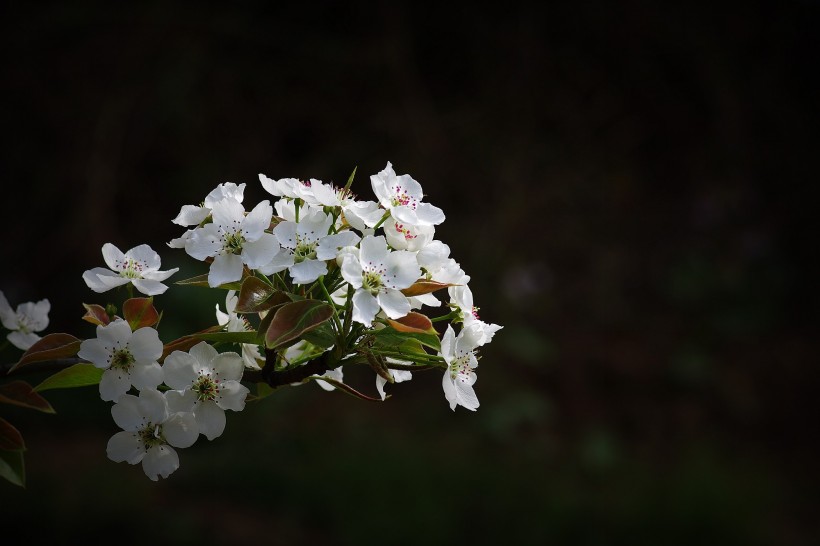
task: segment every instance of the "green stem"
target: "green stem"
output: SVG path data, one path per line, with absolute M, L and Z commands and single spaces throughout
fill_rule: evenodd
M 388 209 L 383 216 L 379 221 L 374 227 L 374 231 L 380 227 L 390 216 L 390 212 Z
M 332 316 L 338 335 L 343 338 L 344 332 L 342 324 L 338 316 L 338 313 L 335 305 L 324 283 L 324 276 L 320 276 L 318 280 L 320 286 L 325 297 L 332 307 L 333 309 L 333 314 Z

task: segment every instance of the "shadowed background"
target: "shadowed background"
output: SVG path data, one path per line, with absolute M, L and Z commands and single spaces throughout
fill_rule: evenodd
M 0 483 L 3 526 L 66 542 L 106 537 L 123 544 L 154 540 L 184 543 L 264 540 L 277 544 L 423 543 L 804 545 L 817 536 L 816 410 L 817 268 L 809 264 L 817 243 L 806 238 L 814 205 L 799 189 L 814 182 L 815 116 L 818 3 L 790 1 L 734 9 L 631 1 L 537 8 L 509 2 L 485 11 L 395 3 L 389 6 L 342 5 L 300 8 L 245 2 L 215 8 L 174 3 L 128 7 L 95 1 L 81 6 L 10 3 L 3 8 L 3 214 L 5 229 L 0 286 L 12 305 L 48 297 L 52 304 L 50 331 L 94 337 L 80 303 L 105 303 L 80 279 L 84 270 L 103 265 L 100 249 L 108 241 L 125 250 L 146 242 L 161 254 L 163 269 L 181 267 L 173 281 L 206 272 L 206 265 L 164 245 L 184 230 L 170 222 L 182 205 L 199 203 L 219 182 L 246 182 L 246 209 L 265 198 L 257 173 L 343 183 L 355 167 L 354 192 L 372 200 L 369 178 L 391 161 L 398 174 L 411 174 L 448 218 L 435 232 L 466 271 L 482 318 L 505 327 L 483 351 L 476 389 L 482 406 L 475 414 L 446 406 L 438 372 L 417 373 L 411 382 L 387 387 L 394 397 L 379 405 L 324 391 L 314 384 L 284 390 L 229 417 L 224 436 L 180 451 L 181 468 L 156 485 L 137 467 L 112 463 L 105 455 L 106 440 L 118 430 L 95 388 L 47 392 L 56 416 L 2 406 L 3 416 L 18 426 L 28 446 L 26 490 Z M 212 325 L 223 292 L 175 286 L 157 300 L 163 341 Z M 350 370 L 348 381 L 367 393 L 376 393 L 372 371 Z M 12 348 L 2 354 L 4 363 L 20 357 Z

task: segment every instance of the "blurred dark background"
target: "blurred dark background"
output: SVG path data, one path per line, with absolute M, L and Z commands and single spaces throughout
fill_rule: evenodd
M 817 245 L 809 224 L 817 208 L 806 188 L 815 184 L 818 2 L 788 1 L 734 5 L 627 1 L 543 5 L 508 2 L 482 9 L 404 2 L 381 5 L 242 2 L 226 5 L 6 2 L 2 14 L 2 207 L 5 229 L 0 285 L 12 305 L 47 297 L 52 303 L 50 331 L 94 337 L 80 303 L 105 303 L 80 279 L 83 271 L 103 264 L 100 248 L 107 241 L 124 250 L 146 242 L 163 255 L 163 268 L 180 267 L 176 280 L 206 272 L 203 264 L 164 244 L 184 231 L 170 221 L 184 204 L 198 203 L 220 182 L 247 183 L 245 205 L 267 198 L 256 175 L 344 182 L 355 166 L 354 192 L 371 199 L 369 178 L 391 161 L 399 174 L 410 173 L 448 218 L 436 231 L 468 274 L 483 319 L 505 327 L 483 351 L 476 389 L 482 404 L 476 414 L 446 406 L 438 372 L 419 373 L 381 405 L 306 386 L 284 390 L 229 417 L 224 436 L 180 451 L 181 468 L 167 480 L 153 484 L 139 468 L 108 461 L 104 445 L 117 428 L 94 388 L 47 392 L 56 416 L 2 407 L 28 443 L 26 490 L 1 483 L 3 530 L 16 528 L 59 543 L 105 538 L 119 542 L 326 544 L 638 544 L 805 545 L 818 537 L 817 392 Z M 163 341 L 212 325 L 221 295 L 196 287 L 175 287 L 157 299 Z M 349 372 L 350 383 L 375 394 L 372 372 Z

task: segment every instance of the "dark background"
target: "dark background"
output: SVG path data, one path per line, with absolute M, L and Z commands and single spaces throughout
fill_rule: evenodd
M 369 178 L 390 162 L 422 183 L 428 201 L 444 209 L 448 219 L 436 231 L 468 274 L 483 319 L 505 327 L 483 351 L 476 389 L 482 405 L 475 414 L 446 406 L 438 372 L 418 373 L 413 381 L 387 389 L 395 395 L 384 404 L 364 402 L 310 385 L 284 390 L 229 417 L 224 436 L 180 451 L 181 468 L 168 479 L 154 484 L 139 469 L 107 460 L 104 445 L 117 428 L 95 388 L 47 393 L 57 415 L 2 408 L 27 441 L 27 490 L 0 483 L 3 526 L 60 542 L 107 538 L 119 542 L 327 544 L 645 544 L 805 545 L 817 538 L 817 295 L 816 240 L 808 222 L 817 207 L 806 188 L 815 184 L 818 2 L 790 1 L 732 5 L 717 3 L 585 2 L 543 7 L 507 2 L 481 9 L 413 3 L 308 5 L 244 2 L 212 8 L 167 2 L 130 7 L 114 3 L 5 3 L 2 14 L 2 160 L 4 237 L 0 285 L 12 305 L 48 297 L 52 304 L 50 331 L 94 337 L 80 303 L 105 303 L 81 281 L 83 270 L 103 265 L 100 247 L 110 241 L 124 250 L 146 242 L 163 255 L 163 268 L 182 267 L 173 281 L 205 272 L 205 265 L 164 245 L 183 230 L 170 222 L 182 205 L 198 203 L 221 181 L 247 182 L 246 207 L 268 197 L 256 176 L 314 178 L 343 184 L 355 166 L 354 192 L 372 200 Z M 220 292 L 176 286 L 158 298 L 163 341 L 212 325 Z M 375 394 L 372 372 L 349 372 L 350 383 Z M 20 353 L 8 349 L 1 358 L 14 362 Z

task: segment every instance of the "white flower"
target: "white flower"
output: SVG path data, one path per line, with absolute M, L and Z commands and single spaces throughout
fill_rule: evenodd
M 96 330 L 97 338 L 82 341 L 78 355 L 79 357 L 90 362 L 95 366 L 104 370 L 99 386 L 102 400 L 116 402 L 133 386 L 140 390 L 156 388 L 163 380 L 163 371 L 157 361 L 162 356 L 163 346 L 155 329 L 148 327 L 139 328 L 132 333 L 131 328 L 125 320 L 118 319 L 106 325 L 99 325 Z
M 202 206 L 190 205 L 184 205 L 181 209 L 177 217 L 172 220 L 173 223 L 183 226 L 188 226 L 197 225 L 204 221 L 211 213 L 214 204 L 225 199 L 231 199 L 242 204 L 246 184 L 244 183 L 238 185 L 230 182 L 219 184 L 219 185 L 207 195 Z
M 372 188 L 381 206 L 390 211 L 393 218 L 403 223 L 414 226 L 427 225 L 438 225 L 446 219 L 442 210 L 428 203 L 422 203 L 423 195 L 421 185 L 407 174 L 397 177 L 389 161 L 384 170 L 370 177 Z
M 147 389 L 140 392 L 139 397 L 128 394 L 122 396 L 118 402 L 113 405 L 111 411 L 114 421 L 123 431 L 116 433 L 109 441 L 107 447 L 107 456 L 116 463 L 126 461 L 130 464 L 142 463 L 142 467 L 146 475 L 153 481 L 158 481 L 159 476 L 166 478 L 179 467 L 179 458 L 174 448 L 186 448 L 194 444 L 199 433 L 193 414 L 173 411 L 165 395 L 154 389 Z
M 238 299 L 235 290 L 229 290 L 226 299 L 226 309 L 227 313 L 223 313 L 220 309 L 218 304 L 216 304 L 216 315 L 218 324 L 226 327 L 227 332 L 243 332 L 254 330 L 245 317 L 234 312 Z M 257 361 L 263 358 L 259 350 L 259 345 L 248 343 L 241 344 L 242 358 L 246 368 L 257 370 L 261 369 Z
M 265 275 L 288 269 L 294 283 L 304 285 L 314 282 L 321 276 L 327 273 L 327 260 L 335 260 L 342 248 L 355 245 L 359 242 L 359 236 L 350 230 L 328 235 L 333 218 L 320 210 L 309 210 L 300 218 L 299 222 L 287 221 L 281 222 L 272 230 L 283 250 L 270 263 L 260 269 Z
M 326 377 L 334 380 L 339 382 L 343 382 L 343 366 L 340 366 L 332 370 L 329 370 L 322 374 L 322 377 Z M 336 389 L 335 386 L 323 380 L 317 379 L 316 381 L 319 386 L 323 389 L 327 391 L 332 391 Z
M 0 320 L 3 326 L 11 332 L 6 337 L 13 346 L 25 351 L 42 338 L 33 332 L 43 331 L 49 324 L 48 314 L 50 310 L 50 303 L 48 299 L 44 299 L 37 302 L 28 302 L 17 305 L 16 311 L 12 309 L 2 291 L 0 291 Z
M 265 231 L 270 225 L 273 211 L 268 201 L 261 201 L 246 217 L 244 207 L 235 200 L 225 199 L 214 204 L 212 211 L 213 222 L 195 230 L 185 248 L 187 253 L 196 259 L 201 260 L 213 257 L 208 276 L 209 286 L 214 287 L 241 279 L 244 264 L 251 269 L 256 269 L 270 262 L 281 249 L 275 237 Z
M 414 254 L 407 251 L 390 251 L 383 236 L 367 236 L 361 241 L 359 255 L 345 252 L 342 267 L 342 277 L 356 289 L 353 298 L 353 320 L 370 327 L 373 319 L 380 309 L 389 317 L 395 319 L 406 315 L 411 308 L 408 298 L 399 291 L 410 286 L 419 278 L 421 272 Z
M 472 292 L 465 280 L 464 283 L 456 286 L 449 287 L 448 291 L 451 298 L 450 304 L 461 312 L 463 323 L 465 328 L 471 327 L 475 328 L 477 333 L 476 342 L 479 346 L 490 342 L 497 331 L 503 328 L 502 326 L 485 322 L 479 319 L 478 308 L 474 306 Z
M 124 253 L 112 243 L 105 243 L 102 248 L 103 259 L 110 269 L 99 267 L 84 271 L 83 278 L 90 289 L 97 293 L 101 293 L 116 287 L 131 283 L 140 292 L 146 295 L 151 296 L 164 293 L 168 287 L 161 282 L 177 272 L 179 268 L 163 271 L 158 270 L 161 264 L 160 256 L 148 245 L 144 244 L 133 248 Z
M 302 199 L 305 203 L 316 204 L 311 187 L 315 180 L 305 181 L 294 178 L 285 178 L 278 180 L 271 179 L 260 173 L 259 178 L 260 182 L 265 190 L 272 195 L 289 199 Z
M 432 241 L 435 234 L 435 227 L 428 225 L 422 225 L 416 226 L 405 224 L 394 219 L 389 219 L 383 226 L 387 242 L 394 249 L 399 250 L 420 251 Z
M 478 346 L 477 338 L 481 335 L 474 327 L 466 327 L 456 336 L 452 328 L 449 324 L 441 342 L 441 350 L 439 354 L 444 358 L 448 366 L 443 376 L 442 383 L 445 396 L 453 411 L 458 404 L 474 412 L 479 406 L 479 402 L 473 388 L 477 378 L 473 370 L 479 365 L 474 351 Z
M 244 367 L 242 358 L 234 352 L 219 353 L 204 340 L 193 347 L 189 352 L 174 351 L 164 360 L 165 383 L 177 392 L 168 398 L 178 397 L 180 407 L 189 408 L 193 412 L 200 431 L 211 441 L 222 434 L 226 423 L 225 410 L 241 411 L 245 406 L 245 399 L 250 390 L 240 383 Z

